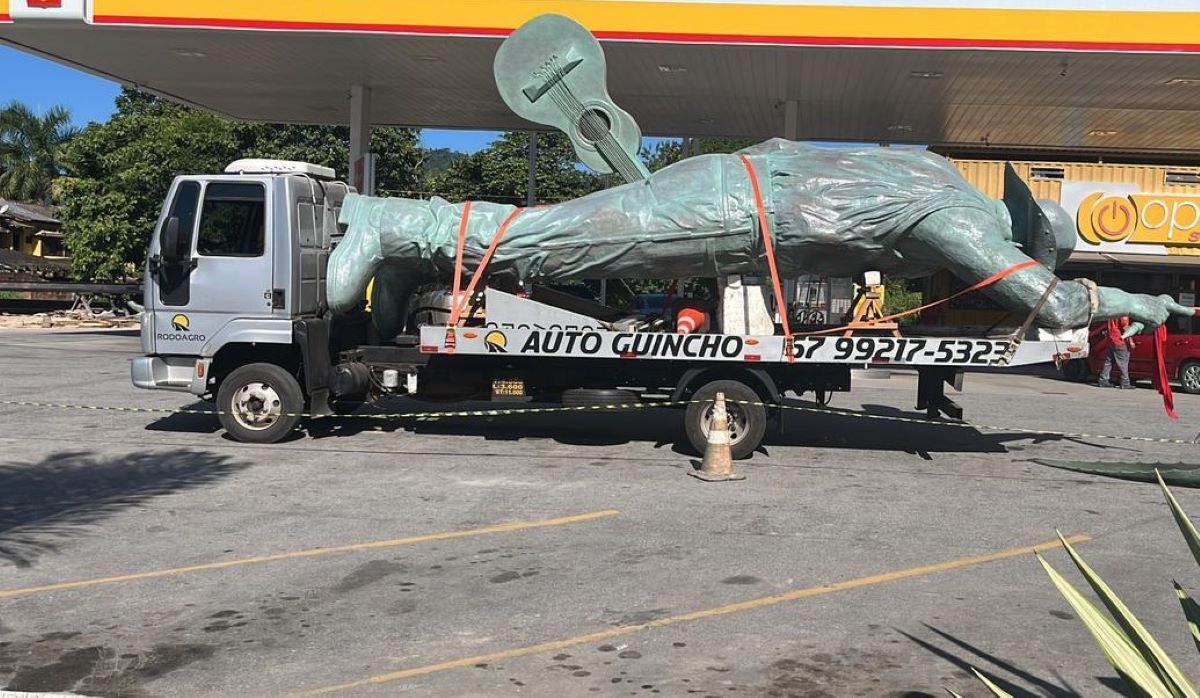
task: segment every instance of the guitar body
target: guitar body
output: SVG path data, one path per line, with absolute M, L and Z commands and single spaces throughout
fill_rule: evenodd
M 632 116 L 615 104 L 608 93 L 606 81 L 606 62 L 601 46 L 588 30 L 573 20 L 560 15 L 547 14 L 537 17 L 516 30 L 501 46 L 494 61 L 495 80 L 503 100 L 516 114 L 530 121 L 558 129 L 569 136 L 581 161 L 595 171 L 603 173 L 617 172 L 628 180 L 643 179 L 649 175 L 639 158 L 641 131 Z

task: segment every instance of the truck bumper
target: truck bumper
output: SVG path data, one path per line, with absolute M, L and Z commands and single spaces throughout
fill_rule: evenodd
M 162 356 L 144 356 L 131 359 L 131 378 L 135 387 L 153 390 L 168 390 L 202 395 L 206 392 L 207 376 L 212 360 L 192 357 Z

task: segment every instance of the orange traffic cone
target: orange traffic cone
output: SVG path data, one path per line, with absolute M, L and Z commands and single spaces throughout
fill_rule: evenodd
M 708 315 L 698 308 L 690 307 L 684 307 L 679 309 L 676 318 L 676 330 L 678 334 L 691 334 L 697 332 L 707 332 L 709 328 Z
M 746 476 L 733 472 L 728 416 L 724 394 L 717 392 L 712 410 L 712 419 L 701 469 L 689 471 L 689 475 L 705 481 L 714 482 L 744 480 Z

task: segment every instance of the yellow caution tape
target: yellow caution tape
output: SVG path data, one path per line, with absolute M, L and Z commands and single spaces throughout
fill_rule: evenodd
M 335 415 L 319 415 L 308 413 L 282 413 L 274 416 L 313 419 L 352 419 L 391 420 L 410 419 L 425 420 L 451 418 L 508 416 L 580 412 L 611 412 L 670 407 L 679 407 L 711 401 L 686 400 L 645 403 L 527 408 L 381 413 Z M 732 400 L 727 398 L 727 403 L 882 421 L 968 428 L 984 431 L 1005 432 L 1035 436 L 1052 436 L 1061 438 L 1117 440 L 1178 445 L 1196 445 L 1198 440 L 1172 439 L 1141 436 L 1122 436 L 981 425 L 963 421 L 878 415 L 855 411 L 818 407 Z M 0 400 L 0 406 L 176 415 L 176 414 L 218 416 L 223 413 L 216 410 L 130 407 L 26 401 Z

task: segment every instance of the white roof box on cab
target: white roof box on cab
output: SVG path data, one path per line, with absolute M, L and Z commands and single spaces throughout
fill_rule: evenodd
M 251 158 L 234 161 L 225 168 L 225 173 L 230 174 L 298 174 L 307 175 L 321 179 L 333 180 L 336 176 L 335 171 L 331 168 L 304 162 L 296 161 Z

